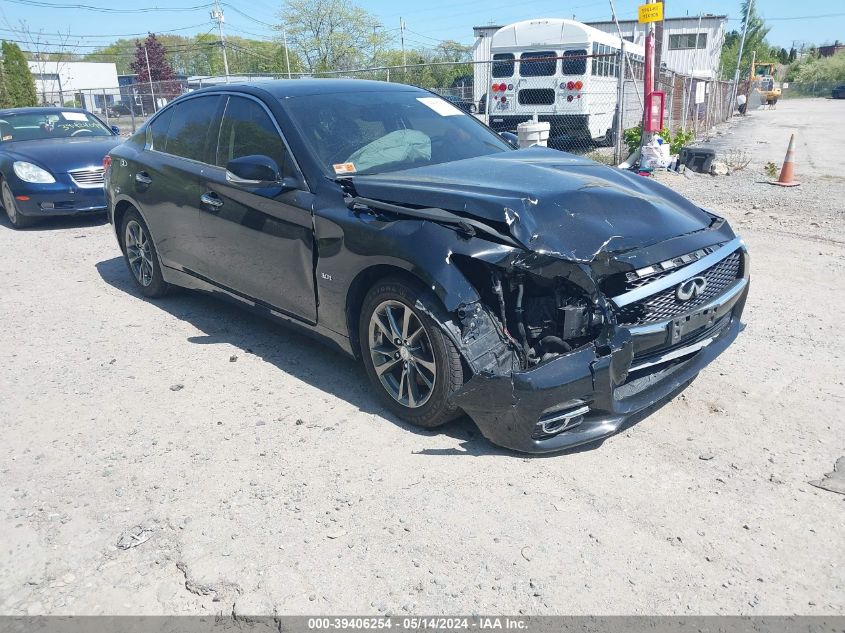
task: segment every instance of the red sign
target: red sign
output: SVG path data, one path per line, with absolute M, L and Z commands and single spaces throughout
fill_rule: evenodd
M 658 91 L 654 91 L 646 98 L 645 119 L 645 131 L 650 132 L 658 132 L 664 127 L 664 109 L 665 93 Z

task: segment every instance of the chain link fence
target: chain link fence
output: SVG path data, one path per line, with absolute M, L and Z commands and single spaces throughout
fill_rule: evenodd
M 796 98 L 825 97 L 832 98 L 845 98 L 845 81 L 840 82 L 826 81 L 820 81 L 818 82 L 784 82 L 782 85 L 782 93 L 781 98 L 785 99 Z
M 496 131 L 516 133 L 519 123 L 533 120 L 550 123 L 548 146 L 590 157 L 609 164 L 619 164 L 634 147 L 643 116 L 643 59 L 635 55 L 605 51 L 598 48 L 596 52 L 555 57 L 547 53 L 513 59 L 478 62 L 443 62 L 325 72 L 308 75 L 290 75 L 291 79 L 308 76 L 374 80 L 408 84 L 427 89 L 442 96 L 460 109 L 477 117 Z M 289 76 L 256 74 L 225 77 L 195 77 L 178 81 L 134 83 L 119 86 L 70 92 L 46 92 L 39 95 L 43 104 L 82 107 L 98 115 L 109 125 L 116 125 L 126 134 L 134 132 L 149 116 L 178 96 L 197 89 L 226 83 L 255 82 L 271 79 L 285 79 Z M 693 139 L 705 136 L 713 126 L 728 119 L 733 88 L 730 82 L 700 79 L 664 70 L 655 76 L 656 89 L 664 93 L 664 120 L 670 134 L 689 133 Z

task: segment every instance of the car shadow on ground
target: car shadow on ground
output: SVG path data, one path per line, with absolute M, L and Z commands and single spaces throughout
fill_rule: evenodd
M 79 215 L 58 216 L 43 218 L 39 218 L 37 222 L 24 228 L 16 229 L 12 227 L 4 210 L 0 207 L 0 226 L 4 229 L 23 232 L 38 232 L 55 231 L 76 228 L 84 228 L 101 226 L 108 223 L 108 217 L 103 213 Z
M 348 402 L 362 411 L 378 415 L 409 432 L 430 437 L 445 436 L 460 440 L 460 448 L 424 449 L 417 453 L 427 455 L 497 455 L 519 457 L 525 456 L 496 446 L 485 439 L 470 418 L 464 415 L 454 421 L 433 430 L 420 429 L 395 416 L 379 402 L 369 383 L 362 364 L 306 335 L 229 302 L 199 291 L 179 290 L 161 299 L 148 299 L 137 291 L 121 256 L 96 263 L 97 270 L 103 281 L 138 300 L 145 301 L 196 327 L 203 335 L 187 337 L 189 342 L 200 345 L 229 344 L 249 354 L 253 354 L 284 372 L 314 387 Z

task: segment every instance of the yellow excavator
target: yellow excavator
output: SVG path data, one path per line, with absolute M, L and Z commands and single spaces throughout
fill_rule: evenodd
M 754 65 L 754 76 L 753 85 L 760 94 L 763 104 L 770 105 L 775 105 L 781 96 L 781 88 L 779 82 L 776 81 L 774 75 L 776 64 L 769 62 L 756 62 Z

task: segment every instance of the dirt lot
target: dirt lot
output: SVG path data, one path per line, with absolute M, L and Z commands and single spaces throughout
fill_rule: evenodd
M 839 321 L 845 308 L 845 202 L 843 101 L 783 101 L 775 111 L 757 111 L 713 138 L 721 152 L 740 147 L 753 160 L 745 170 L 729 177 L 663 175 L 663 181 L 730 218 L 752 252 L 752 292 L 746 312 L 748 326 L 735 345 L 678 397 L 645 420 L 598 446 L 554 457 L 527 458 L 491 447 L 465 419 L 434 433 L 417 431 L 391 417 L 370 394 L 362 367 L 304 338 L 201 295 L 185 293 L 154 303 L 134 293 L 109 226 L 95 222 L 59 221 L 20 233 L 0 225 L 0 351 L 0 416 L 5 432 L 0 452 L 0 612 L 5 614 L 310 613 L 374 613 L 841 614 L 845 609 L 845 497 L 810 486 L 844 454 L 845 344 Z M 797 190 L 762 185 L 764 161 L 781 161 L 790 131 L 799 131 Z

